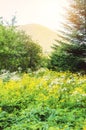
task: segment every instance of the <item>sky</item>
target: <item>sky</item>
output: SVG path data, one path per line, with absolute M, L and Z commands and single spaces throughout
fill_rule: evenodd
M 59 28 L 60 24 L 61 21 L 63 20 L 62 15 L 64 12 L 63 6 L 66 7 L 67 5 L 67 0 L 0 0 L 0 18 L 2 15 L 3 19 L 10 21 L 12 17 L 12 16 L 16 15 L 16 20 L 18 25 L 30 24 L 34 23 L 43 25 L 50 28 L 54 30 L 57 30 Z

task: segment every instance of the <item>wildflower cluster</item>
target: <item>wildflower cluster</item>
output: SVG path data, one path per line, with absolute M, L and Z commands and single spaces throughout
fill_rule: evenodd
M 9 80 L 5 81 L 1 77 L 0 82 L 0 129 L 3 130 L 85 130 L 86 128 L 86 75 L 82 76 L 81 76 L 77 74 L 73 74 L 69 72 L 54 72 L 47 70 L 41 70 L 36 72 L 28 74 L 23 74 L 17 79 L 10 78 Z

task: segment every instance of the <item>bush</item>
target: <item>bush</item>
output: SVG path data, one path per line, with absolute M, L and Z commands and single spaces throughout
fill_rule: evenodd
M 53 70 L 60 71 L 68 71 L 75 72 L 82 71 L 86 72 L 86 61 L 85 57 L 86 53 L 85 54 L 86 49 L 86 45 L 74 45 L 72 44 L 68 45 L 70 44 L 66 44 L 58 47 L 56 46 L 55 45 L 54 50 L 51 55 L 50 57 L 50 61 L 48 67 L 49 68 Z
M 29 68 L 32 68 L 30 69 L 35 70 L 39 68 L 40 67 L 40 63 L 42 51 L 40 46 L 36 43 L 33 42 L 32 39 L 23 32 L 22 31 L 18 31 L 15 27 L 11 26 L 7 27 L 3 25 L 0 25 L 0 70 L 3 69 L 9 70 L 11 71 L 15 71 L 19 69 L 17 68 L 21 68 L 24 72 L 25 71 Z

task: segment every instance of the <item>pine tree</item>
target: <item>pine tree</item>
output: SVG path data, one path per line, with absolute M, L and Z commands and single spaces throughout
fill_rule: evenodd
M 55 66 L 54 65 L 52 61 L 52 57 L 53 58 L 53 60 L 55 55 L 55 63 L 56 61 L 57 60 L 57 63 L 58 61 L 56 58 L 56 54 L 58 58 L 58 54 L 60 57 L 63 56 L 63 61 L 66 61 L 67 61 L 70 56 L 70 64 L 68 64 L 68 68 L 71 68 L 68 70 L 75 71 L 82 70 L 86 71 L 86 3 L 85 5 L 86 1 L 86 0 L 70 0 L 69 6 L 70 7 L 66 9 L 65 20 L 67 22 L 63 23 L 62 22 L 63 30 L 60 30 L 58 35 L 61 39 L 62 40 L 57 40 L 57 41 L 60 45 L 60 47 L 59 47 L 56 45 L 53 46 L 54 51 L 51 57 L 51 66 Z M 56 65 L 58 69 L 60 67 L 62 70 L 63 64 L 64 63 L 64 67 L 66 63 L 67 62 L 63 63 L 65 62 L 62 62 L 62 58 L 61 61 L 62 64 L 60 64 L 60 60 L 59 62 L 60 66 L 58 67 L 58 63 Z M 64 60 L 64 56 L 61 54 L 63 50 L 65 57 L 65 59 Z M 65 68 L 66 71 L 68 69 L 66 68 Z M 73 64 L 73 66 L 70 65 Z M 60 51 L 57 50 L 59 49 Z M 72 60 L 71 58 L 72 56 Z M 66 66 L 67 68 L 67 64 Z
M 74 0 L 70 1 L 70 6 L 69 4 L 70 8 L 68 9 L 67 10 L 67 11 L 66 22 L 67 20 L 66 24 L 62 24 L 64 25 L 65 32 L 68 32 L 66 33 L 65 33 L 68 39 L 66 40 L 68 40 L 72 43 L 77 44 L 81 44 L 85 43 L 86 45 L 86 3 L 85 5 L 86 0 Z M 64 37 L 65 39 L 65 34 Z

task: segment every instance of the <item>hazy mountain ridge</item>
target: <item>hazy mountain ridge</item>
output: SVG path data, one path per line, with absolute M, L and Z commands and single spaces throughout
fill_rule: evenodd
M 51 46 L 55 43 L 57 42 L 55 41 L 57 38 L 57 33 L 50 29 L 44 26 L 37 24 L 28 24 L 26 25 L 22 25 L 18 27 L 19 29 L 24 31 L 29 35 L 30 35 L 33 40 L 39 43 L 42 47 L 44 52 L 50 52 L 51 50 Z

